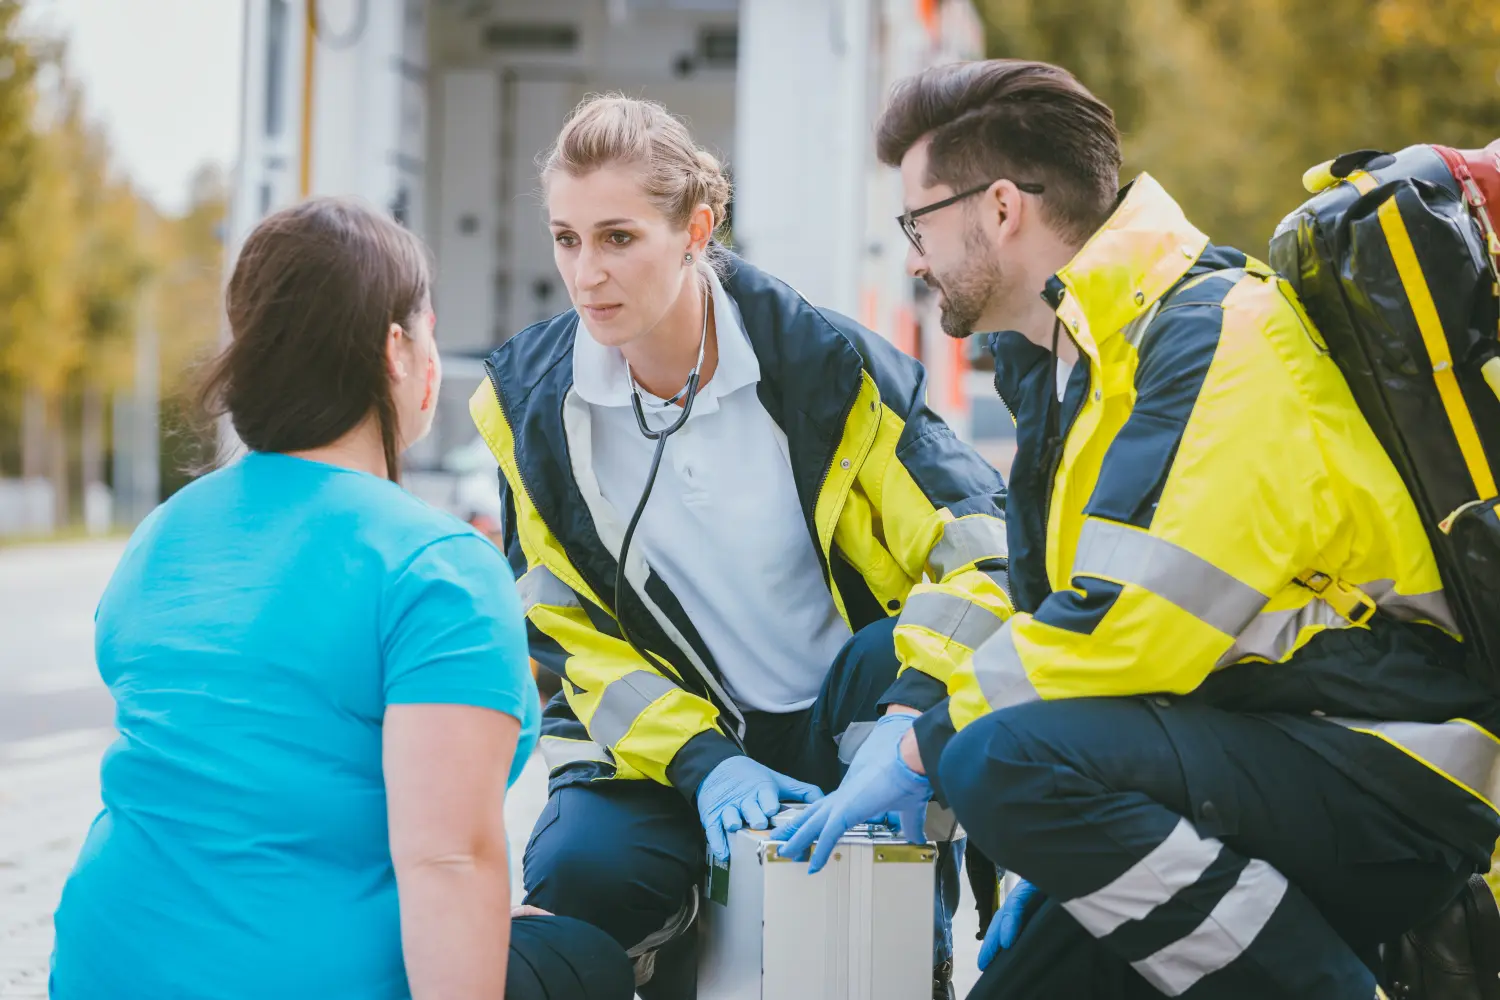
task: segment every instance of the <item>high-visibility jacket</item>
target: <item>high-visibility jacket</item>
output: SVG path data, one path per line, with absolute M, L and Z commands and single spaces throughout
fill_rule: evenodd
M 570 311 L 518 333 L 487 359 L 488 380 L 471 397 L 471 416 L 500 464 L 505 546 L 519 579 L 534 659 L 563 676 L 562 691 L 544 713 L 541 747 L 557 785 L 603 777 L 653 780 L 674 785 L 690 797 L 715 764 L 742 751 L 744 715 L 725 692 L 715 660 L 671 591 L 655 573 L 615 602 L 616 553 L 602 541 L 569 463 L 579 461 L 577 421 L 588 419 L 573 390 L 572 347 L 579 333 L 577 313 Z M 978 603 L 995 629 L 1006 602 L 1002 478 L 926 406 L 923 367 L 850 319 L 811 306 L 786 284 L 733 257 L 723 286 L 737 306 L 762 373 L 757 397 L 785 434 L 798 500 L 836 606 L 852 631 L 897 612 L 930 628 L 947 629 L 946 618 Z M 665 661 L 666 667 L 643 659 L 622 639 L 616 620 L 621 614 L 638 642 Z M 926 603 L 924 575 L 942 588 Z
M 906 675 L 939 663 L 947 670 L 904 682 L 928 711 L 916 726 L 923 759 L 936 780 L 941 750 L 953 733 L 988 712 L 1040 699 L 1152 695 L 1166 717 L 1174 695 L 1233 709 L 1278 714 L 1284 729 L 1408 812 L 1420 811 L 1424 792 L 1443 778 L 1472 792 L 1472 807 L 1448 836 L 1467 845 L 1494 844 L 1500 757 L 1496 700 L 1454 666 L 1460 646 L 1433 554 L 1413 502 L 1289 286 L 1263 265 L 1234 250 L 1214 247 L 1152 178 L 1143 174 L 1126 190 L 1112 217 L 1047 285 L 1045 295 L 1081 356 L 1058 403 L 1052 354 L 1012 333 L 994 336 L 998 389 L 1018 421 L 1018 449 L 1007 504 L 1012 605 L 1001 613 L 1006 623 L 971 657 L 944 658 L 951 637 L 914 621 L 896 629 Z

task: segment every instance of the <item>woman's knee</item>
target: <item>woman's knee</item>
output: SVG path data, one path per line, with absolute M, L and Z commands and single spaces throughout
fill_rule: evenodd
M 524 917 L 513 921 L 505 998 L 511 1000 L 627 1000 L 634 994 L 633 970 L 623 947 L 603 930 L 577 919 L 555 916 L 551 917 Z

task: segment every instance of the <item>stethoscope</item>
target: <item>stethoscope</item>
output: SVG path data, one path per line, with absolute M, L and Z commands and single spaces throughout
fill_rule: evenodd
M 681 412 L 672 423 L 662 429 L 652 429 L 647 421 L 641 391 L 626 363 L 632 398 L 632 406 L 640 432 L 646 439 L 655 441 L 656 445 L 643 490 L 630 520 L 622 541 L 617 563 L 614 601 L 617 621 L 623 638 L 647 662 L 661 663 L 660 658 L 648 653 L 632 636 L 626 624 L 622 601 L 627 587 L 626 568 L 630 544 L 651 495 L 668 438 L 684 426 L 689 417 L 698 393 L 700 373 L 705 353 L 710 309 L 709 290 L 705 283 L 704 292 L 703 324 L 696 362 L 682 388 L 669 399 L 657 405 L 656 409 L 664 409 L 682 400 Z

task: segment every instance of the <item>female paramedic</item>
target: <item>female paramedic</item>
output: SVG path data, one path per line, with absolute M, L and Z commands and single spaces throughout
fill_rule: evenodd
M 398 454 L 428 431 L 440 382 L 425 247 L 393 221 L 357 204 L 320 198 L 270 216 L 247 239 L 228 285 L 227 312 L 232 339 L 205 382 L 210 411 L 227 415 L 250 453 L 186 487 L 154 512 L 134 534 L 97 608 L 97 664 L 116 701 L 120 735 L 101 765 L 103 801 L 57 911 L 50 997 L 60 1000 L 319 998 L 326 1000 L 629 1000 L 631 967 L 621 945 L 585 922 L 511 910 L 503 798 L 535 745 L 541 706 L 529 671 L 519 599 L 493 543 L 453 517 L 430 508 L 398 487 Z
M 519 581 L 534 658 L 563 677 L 561 694 L 545 710 L 541 750 L 551 770 L 551 794 L 524 856 L 527 902 L 601 926 L 631 951 L 644 1000 L 692 996 L 695 970 L 693 923 L 706 850 L 726 858 L 729 835 L 743 826 L 764 828 L 782 800 L 811 801 L 832 787 L 885 704 L 905 704 L 907 685 L 934 683 L 1000 625 L 1006 566 L 1002 478 L 925 406 L 923 367 L 853 321 L 810 305 L 790 287 L 710 242 L 724 218 L 731 187 L 718 162 L 659 104 L 610 95 L 588 99 L 572 113 L 541 170 L 556 264 L 575 308 L 520 332 L 491 355 L 471 412 L 501 465 L 506 547 Z M 935 993 L 949 996 L 947 921 L 957 898 L 957 858 L 947 850 L 935 958 Z M 921 626 L 899 649 L 892 637 L 897 618 Z M 805 220 L 814 241 L 819 218 Z

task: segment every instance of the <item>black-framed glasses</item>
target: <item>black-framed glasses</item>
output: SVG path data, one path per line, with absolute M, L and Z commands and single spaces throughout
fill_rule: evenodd
M 949 206 L 987 190 L 1002 177 L 986 183 L 958 193 L 950 197 L 904 213 L 897 217 L 898 224 L 919 255 L 925 256 L 925 250 L 921 241 L 921 237 L 916 227 L 916 219 Z M 1038 183 L 1014 181 L 1017 190 L 1030 194 L 1042 194 L 1045 190 L 1044 185 Z

